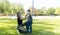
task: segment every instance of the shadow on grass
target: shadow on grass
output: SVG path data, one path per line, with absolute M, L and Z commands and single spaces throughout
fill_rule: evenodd
M 41 25 L 41 27 L 37 28 L 34 27 L 33 32 L 32 33 L 24 34 L 21 35 L 25 35 L 60 35 L 51 31 L 46 31 L 44 30 L 51 29 L 53 28 L 42 27 Z
M 42 31 L 34 30 L 32 33 L 24 34 L 21 35 L 59 35 L 53 32 L 46 31 Z
M 40 30 L 41 31 L 33 30 L 35 31 L 33 32 L 37 34 L 31 34 L 34 35 L 57 35 L 57 34 L 52 32 L 46 31 L 42 30 L 44 31 Z
M 33 32 L 30 34 L 31 33 L 25 34 L 19 34 L 17 31 L 16 27 L 14 26 L 12 27 L 11 25 L 9 28 L 5 27 L 0 27 L 0 35 L 59 35 L 59 34 L 49 31 L 45 31 L 45 30 L 50 29 L 52 30 L 52 28 L 48 28 L 44 26 L 37 26 L 33 25 Z

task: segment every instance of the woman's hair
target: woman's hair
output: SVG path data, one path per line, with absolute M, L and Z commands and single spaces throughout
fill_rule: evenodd
M 20 12 L 17 12 L 17 17 L 21 17 Z

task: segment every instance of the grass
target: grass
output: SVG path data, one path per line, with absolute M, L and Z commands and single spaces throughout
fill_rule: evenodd
M 58 19 L 45 19 L 35 20 L 34 18 L 33 23 L 33 27 L 32 25 L 33 29 L 33 32 L 30 34 L 19 34 L 16 28 L 17 28 L 17 23 L 16 19 L 3 18 L 0 18 L 0 35 L 60 35 L 60 20 Z

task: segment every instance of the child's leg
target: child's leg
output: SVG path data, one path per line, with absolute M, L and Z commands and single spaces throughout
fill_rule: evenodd
M 33 32 L 32 31 L 32 23 L 30 21 L 29 28 L 30 30 L 29 33 Z
M 33 32 L 32 31 L 32 22 L 30 20 L 29 25 L 29 33 Z
M 27 34 L 29 31 L 29 27 L 28 23 L 26 24 Z
M 26 24 L 27 34 L 29 31 L 29 22 L 26 22 Z

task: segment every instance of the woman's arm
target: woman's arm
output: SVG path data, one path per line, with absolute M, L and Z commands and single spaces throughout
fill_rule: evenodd
M 24 17 L 19 18 L 22 20 L 27 19 Z

